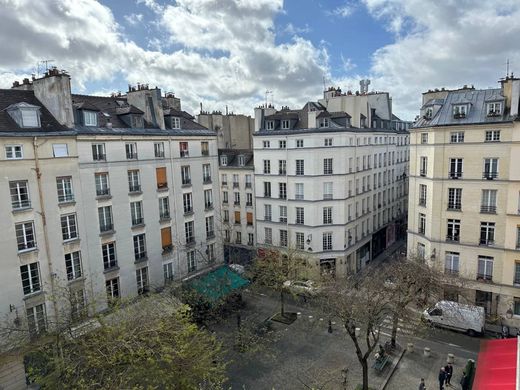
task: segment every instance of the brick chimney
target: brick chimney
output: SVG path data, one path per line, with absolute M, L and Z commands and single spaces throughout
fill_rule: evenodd
M 506 77 L 505 79 L 500 80 L 501 85 L 502 93 L 505 98 L 505 103 L 506 109 L 508 109 L 511 116 L 518 116 L 520 107 L 520 79 L 513 76 L 512 72 L 511 75 Z
M 127 102 L 144 112 L 144 118 L 147 122 L 152 123 L 160 129 L 165 129 L 164 114 L 162 104 L 161 90 L 159 88 L 149 89 L 148 84 L 138 84 L 137 87 L 129 86 L 129 90 L 127 93 Z

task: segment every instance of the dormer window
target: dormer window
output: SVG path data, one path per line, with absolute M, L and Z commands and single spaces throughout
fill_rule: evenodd
M 274 121 L 270 120 L 268 121 L 266 121 L 266 129 L 269 130 L 274 130 Z
M 238 162 L 239 166 L 244 166 L 245 164 L 245 156 L 243 155 L 239 155 L 238 158 Z
M 9 106 L 6 110 L 14 121 L 22 128 L 40 128 L 40 107 L 26 103 L 17 103 Z
M 487 104 L 487 116 L 498 116 L 502 114 L 502 104 L 499 102 L 493 102 Z
M 86 126 L 97 126 L 98 124 L 97 118 L 97 114 L 95 111 L 83 110 L 83 114 L 84 124 Z
M 429 120 L 430 119 L 432 118 L 433 114 L 433 108 L 431 107 L 427 107 L 425 111 L 425 113 L 424 118 Z
M 463 104 L 465 105 L 455 105 L 453 108 L 453 114 L 454 118 L 458 119 L 459 118 L 465 118 L 467 114 L 467 105 Z
M 220 158 L 221 165 L 223 166 L 227 166 L 228 161 L 227 156 L 228 155 L 222 155 Z
M 329 119 L 330 118 L 322 118 L 319 123 L 319 127 L 322 128 L 329 127 L 330 124 Z
M 132 128 L 142 128 L 144 127 L 144 123 L 143 119 L 141 115 L 132 115 L 131 120 Z
M 281 128 L 284 129 L 290 129 L 290 121 L 288 120 L 282 120 L 281 123 Z
M 179 129 L 181 128 L 180 119 L 179 117 L 172 117 L 172 129 Z

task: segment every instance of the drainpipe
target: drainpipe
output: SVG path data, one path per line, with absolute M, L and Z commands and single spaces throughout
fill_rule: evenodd
M 55 282 L 56 274 L 53 269 L 52 258 L 50 251 L 49 241 L 47 229 L 46 217 L 44 209 L 44 198 L 42 188 L 41 177 L 42 175 L 39 164 L 38 149 L 39 145 L 37 144 L 38 138 L 33 136 L 33 148 L 35 163 L 35 169 L 37 181 L 38 195 L 39 196 L 40 208 L 41 209 L 39 213 L 42 219 L 43 229 L 44 243 L 45 249 L 47 256 L 47 262 L 49 270 L 51 287 L 51 299 L 56 318 L 58 315 L 58 308 L 55 295 Z

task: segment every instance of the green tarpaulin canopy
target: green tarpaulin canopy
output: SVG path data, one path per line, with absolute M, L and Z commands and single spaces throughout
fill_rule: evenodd
M 234 291 L 248 285 L 249 281 L 230 269 L 229 267 L 223 266 L 198 278 L 193 280 L 190 284 L 196 291 L 211 301 L 215 302 L 227 296 Z

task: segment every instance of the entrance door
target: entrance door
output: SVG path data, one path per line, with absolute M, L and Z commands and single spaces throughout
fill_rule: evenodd
M 484 307 L 486 316 L 488 316 L 492 315 L 492 293 L 486 291 L 476 290 L 475 304 L 478 306 Z

